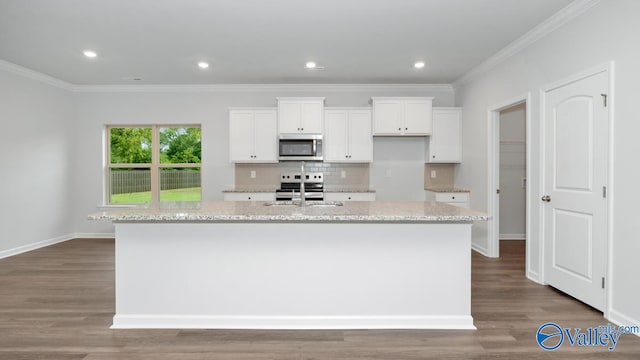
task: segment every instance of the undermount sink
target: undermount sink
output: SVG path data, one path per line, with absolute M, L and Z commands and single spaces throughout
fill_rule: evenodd
M 328 207 L 343 206 L 343 203 L 338 201 L 306 201 L 306 206 L 326 206 Z M 296 206 L 301 207 L 301 201 L 271 201 L 273 202 L 268 202 L 263 205 L 267 206 Z

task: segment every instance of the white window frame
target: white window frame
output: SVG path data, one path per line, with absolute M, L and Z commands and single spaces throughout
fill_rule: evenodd
M 106 149 L 105 153 L 106 157 L 106 164 L 104 169 L 105 177 L 105 196 L 107 205 L 117 205 L 111 203 L 110 182 L 110 172 L 112 168 L 149 168 L 151 179 L 151 203 L 156 203 L 160 202 L 160 170 L 163 168 L 201 168 L 200 176 L 202 185 L 202 156 L 200 163 L 160 163 L 160 128 L 201 128 L 201 124 L 128 124 L 126 125 L 107 125 L 105 133 L 106 140 L 105 143 Z M 113 128 L 151 128 L 152 134 L 151 144 L 152 152 L 152 159 L 151 163 L 111 163 L 111 151 L 110 130 Z M 116 204 L 119 205 L 133 205 L 136 203 L 126 204 Z M 202 145 L 202 135 L 200 140 Z

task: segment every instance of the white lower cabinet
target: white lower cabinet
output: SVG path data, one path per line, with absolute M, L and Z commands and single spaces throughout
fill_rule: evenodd
M 452 205 L 467 208 L 469 208 L 469 192 L 437 192 L 425 190 L 425 200 L 430 201 L 434 201 L 443 202 Z
M 327 201 L 376 201 L 376 193 L 368 192 L 324 192 L 324 200 Z
M 225 192 L 224 195 L 224 201 L 275 201 L 276 197 L 274 192 L 259 192 L 255 193 L 239 192 Z

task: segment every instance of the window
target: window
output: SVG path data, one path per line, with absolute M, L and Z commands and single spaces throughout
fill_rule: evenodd
M 163 201 L 201 201 L 201 130 L 199 126 L 174 126 L 155 125 L 151 126 L 107 126 L 107 196 L 109 204 L 136 204 Z

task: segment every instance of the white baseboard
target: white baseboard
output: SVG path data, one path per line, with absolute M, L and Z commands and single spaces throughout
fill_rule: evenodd
M 607 319 L 617 325 L 629 326 L 633 326 L 640 327 L 640 321 L 632 318 L 621 313 L 613 309 L 610 309 Z M 636 336 L 640 337 L 640 332 L 633 332 Z
M 540 280 L 540 276 L 539 273 L 531 270 L 527 270 L 526 277 L 530 280 L 536 283 L 542 285 L 546 285 Z
M 225 316 L 195 315 L 114 315 L 112 329 L 460 329 L 475 330 L 472 316 L 318 316 Z
M 38 242 L 0 251 L 0 259 L 16 255 L 48 246 L 70 240 L 75 238 L 75 234 L 67 234 Z
M 38 249 L 59 243 L 78 238 L 89 239 L 111 239 L 115 237 L 115 233 L 72 233 L 34 243 L 0 251 L 0 259 L 9 257 L 30 251 Z
M 75 233 L 74 236 L 75 238 L 92 239 L 111 239 L 115 238 L 115 233 Z
M 490 257 L 488 254 L 488 250 L 485 248 L 483 248 L 473 243 L 471 245 L 472 250 L 473 250 L 481 254 L 486 257 Z
M 524 240 L 526 239 L 526 235 L 524 234 L 500 234 L 499 236 L 499 240 L 503 241 L 516 240 L 521 241 L 519 240 Z

